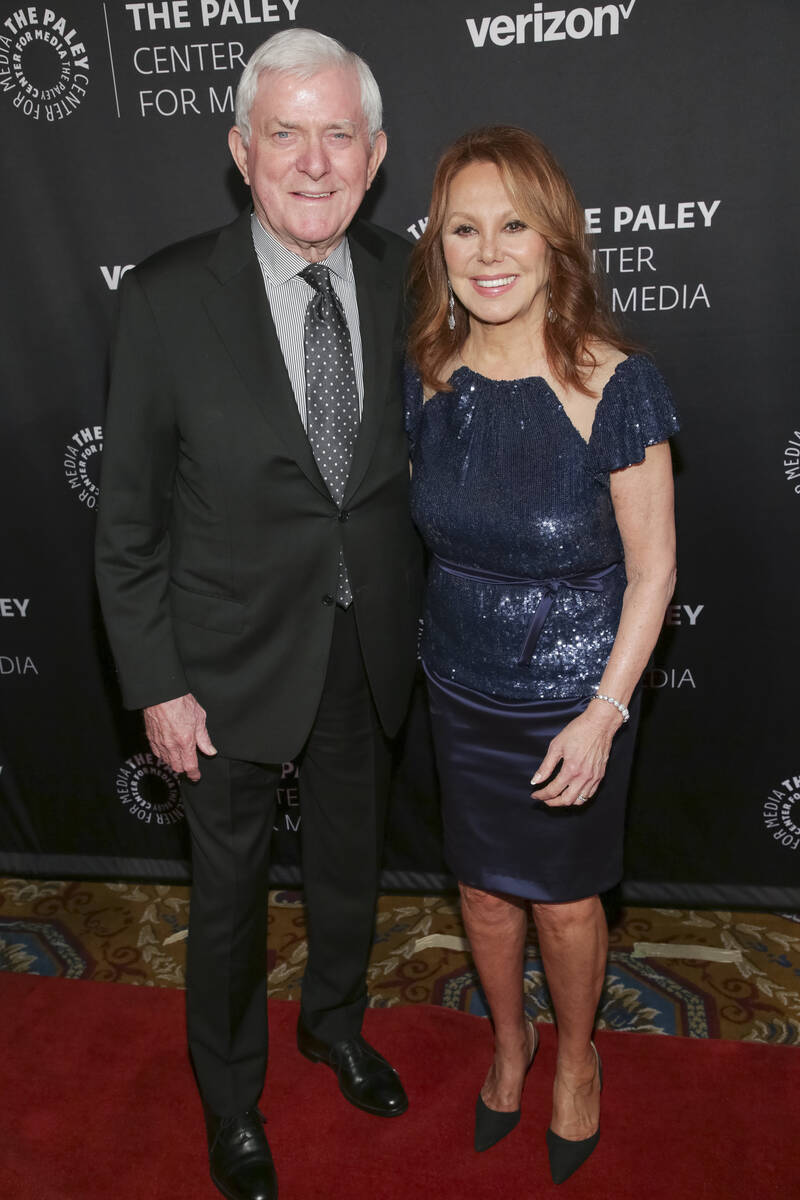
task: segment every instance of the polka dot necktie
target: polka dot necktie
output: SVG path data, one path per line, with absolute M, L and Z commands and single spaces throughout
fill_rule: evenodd
M 313 262 L 299 274 L 316 292 L 306 308 L 304 332 L 307 432 L 316 463 L 334 501 L 341 508 L 359 427 L 359 402 L 349 329 L 338 298 L 333 290 L 328 266 Z M 336 601 L 347 608 L 353 599 L 343 555 L 340 547 Z

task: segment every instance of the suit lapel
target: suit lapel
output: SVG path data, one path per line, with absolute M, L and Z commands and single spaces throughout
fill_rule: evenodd
M 204 298 L 206 309 L 258 410 L 315 487 L 327 496 L 328 491 L 316 465 L 299 413 L 281 349 L 270 313 L 260 268 L 252 244 L 249 212 L 245 212 L 236 222 L 222 230 L 208 263 L 216 281 Z
M 207 264 L 215 279 L 204 298 L 206 309 L 259 412 L 312 483 L 324 496 L 330 494 L 319 472 L 298 410 L 267 300 L 259 264 L 252 245 L 249 211 L 245 211 L 235 222 L 222 230 Z M 347 504 L 362 481 L 374 453 L 388 392 L 387 379 L 393 363 L 392 342 L 397 307 L 393 282 L 382 277 L 382 240 L 370 229 L 356 224 L 349 233 L 359 312 L 364 374 L 364 401 L 362 418 L 344 500 Z
M 355 277 L 363 355 L 364 399 L 362 419 L 344 499 L 345 505 L 350 501 L 363 479 L 373 455 L 381 424 L 388 391 L 386 381 L 392 362 L 392 341 L 394 321 L 396 317 L 396 299 L 392 282 L 384 278 L 381 259 L 383 244 L 374 232 L 356 223 L 348 234 Z

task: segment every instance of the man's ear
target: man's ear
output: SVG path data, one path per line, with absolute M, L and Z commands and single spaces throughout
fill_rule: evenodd
M 367 188 L 369 188 L 387 152 L 387 138 L 384 131 L 380 130 L 376 135 L 375 141 L 370 154 L 368 162 L 367 181 Z
M 231 154 L 235 163 L 241 174 L 246 185 L 250 187 L 250 182 L 248 168 L 248 159 L 247 148 L 244 142 L 241 131 L 238 126 L 234 126 L 229 130 L 228 139 L 228 143 Z

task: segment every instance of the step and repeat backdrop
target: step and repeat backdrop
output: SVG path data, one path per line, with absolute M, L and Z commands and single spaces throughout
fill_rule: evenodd
M 0 870 L 4 873 L 186 879 L 188 843 L 176 778 L 146 749 L 140 716 L 122 710 L 93 587 L 92 554 L 103 431 L 107 352 L 120 279 L 133 264 L 167 243 L 225 223 L 247 202 L 225 146 L 236 82 L 248 55 L 268 35 L 294 25 L 317 28 L 342 40 L 369 60 L 383 89 L 390 154 L 368 199 L 368 216 L 414 241 L 424 228 L 434 161 L 451 139 L 477 123 L 510 122 L 532 129 L 552 147 L 575 183 L 618 316 L 635 339 L 650 348 L 676 394 L 684 427 L 675 444 L 680 580 L 644 683 L 644 717 L 630 806 L 625 896 L 659 903 L 800 906 L 800 756 L 796 696 L 800 418 L 797 320 L 798 112 L 792 101 L 800 11 L 790 0 L 733 5 L 722 0 L 644 0 L 566 7 L 522 0 L 519 13 L 505 0 L 224 0 L 56 0 L 20 5 L 0 0 L 2 451 L 2 573 L 0 587 Z M 398 755 L 384 878 L 387 887 L 447 887 L 427 718 L 420 687 Z M 296 883 L 301 818 L 295 767 L 286 763 L 276 835 L 275 883 Z

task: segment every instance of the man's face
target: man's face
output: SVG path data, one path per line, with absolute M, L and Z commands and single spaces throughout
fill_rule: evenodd
M 370 150 L 357 76 L 351 71 L 334 68 L 325 70 L 304 81 L 285 73 L 265 70 L 260 77 L 250 116 L 251 133 L 249 145 L 245 146 L 237 126 L 230 130 L 229 144 L 233 158 L 252 194 L 255 211 L 263 226 L 289 249 L 311 262 L 322 260 L 341 241 L 377 171 L 386 151 L 386 137 L 381 131 Z

